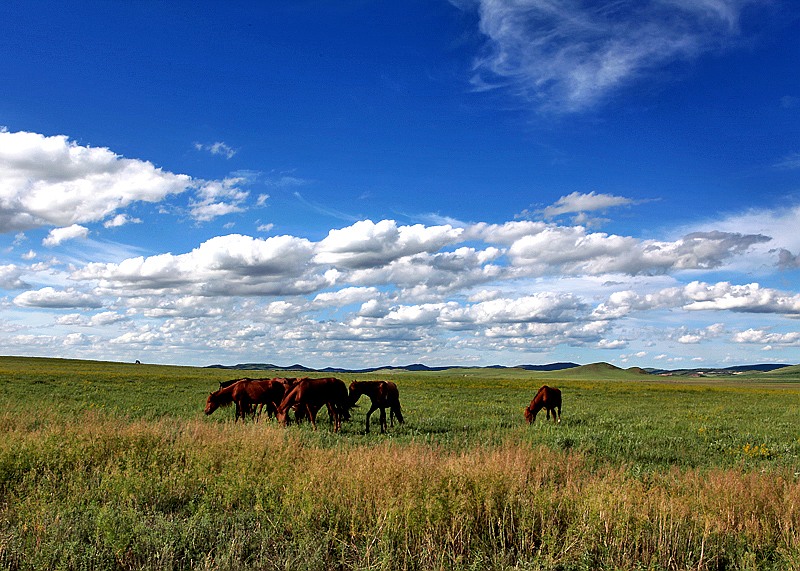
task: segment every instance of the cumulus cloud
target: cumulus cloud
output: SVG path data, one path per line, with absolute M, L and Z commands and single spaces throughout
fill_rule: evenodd
M 102 220 L 116 211 L 136 201 L 158 202 L 170 195 L 186 191 L 193 183 L 190 176 L 165 172 L 146 161 L 124 158 L 105 148 L 82 146 L 62 135 L 48 137 L 37 133 L 0 131 L 0 232 L 11 232 L 49 225 L 63 227 Z
M 435 252 L 446 246 L 457 242 L 463 230 L 448 225 L 428 227 L 422 225 L 400 226 L 393 220 L 384 220 L 377 223 L 365 219 L 346 228 L 330 231 L 327 237 L 316 246 L 315 262 L 321 264 L 329 264 L 354 269 L 384 265 L 403 257 L 425 252 Z
M 243 211 L 242 204 L 250 194 L 237 187 L 244 180 L 240 178 L 228 178 L 220 181 L 209 181 L 200 185 L 198 189 L 198 198 L 190 201 L 190 211 L 193 218 L 202 222 L 206 222 L 220 216 Z
M 785 333 L 776 333 L 761 329 L 750 329 L 735 333 L 732 338 L 735 343 L 752 344 L 794 346 L 800 346 L 800 332 L 796 331 Z
M 107 228 L 136 220 L 131 218 L 121 218 L 118 211 L 136 202 L 159 203 L 171 196 L 190 191 L 196 192 L 197 198 L 191 201 L 191 214 L 201 221 L 208 220 L 220 215 L 238 211 L 247 194 L 236 187 L 243 179 L 234 178 L 217 181 L 205 181 L 165 171 L 144 160 L 124 158 L 107 148 L 81 145 L 64 135 L 48 136 L 36 133 L 0 131 L 0 232 L 13 232 L 45 226 L 67 227 L 97 222 L 111 217 L 106 223 Z
M 701 282 L 692 282 L 685 287 L 684 294 L 687 299 L 684 309 L 695 311 L 704 310 L 723 310 L 750 313 L 770 313 L 788 315 L 800 315 L 800 294 L 787 294 L 771 288 L 765 288 L 756 283 L 752 283 L 744 285 L 735 285 L 728 282 L 719 282 L 715 284 L 709 284 Z
M 768 236 L 717 232 L 693 233 L 673 242 L 639 239 L 602 233 L 588 233 L 584 227 L 551 226 L 542 227 L 538 232 L 521 237 L 513 243 L 509 250 L 509 257 L 514 265 L 537 274 L 554 273 L 596 275 L 608 273 L 623 273 L 633 275 L 693 269 L 707 269 L 720 267 L 726 259 L 746 252 L 752 245 L 769 241 Z
M 59 245 L 66 241 L 81 238 L 86 239 L 89 234 L 88 228 L 77 224 L 74 224 L 68 227 L 52 229 L 42 243 L 44 246 L 51 247 Z
M 648 316 L 682 315 L 686 320 L 679 330 L 673 324 L 647 334 L 680 348 L 717 338 L 724 332 L 703 322 L 712 311 L 758 314 L 759 325 L 778 319 L 800 316 L 800 296 L 752 283 L 740 286 L 728 281 L 679 283 L 681 278 L 710 270 L 726 270 L 753 248 L 772 243 L 765 234 L 696 229 L 674 240 L 645 240 L 548 222 L 518 221 L 501 224 L 403 225 L 392 220 L 364 221 L 331 231 L 317 241 L 287 235 L 262 238 L 233 234 L 208 239 L 190 251 L 146 256 L 102 256 L 114 263 L 54 262 L 40 268 L 9 265 L 0 276 L 23 289 L 32 276 L 44 282 L 12 299 L 17 308 L 107 310 L 66 315 L 55 325 L 105 329 L 102 344 L 123 347 L 126 340 L 134 347 L 194 346 L 201 355 L 211 347 L 237 355 L 257 353 L 292 358 L 292 350 L 327 360 L 346 354 L 352 360 L 361 350 L 370 362 L 411 355 L 418 359 L 445 348 L 464 356 L 488 352 L 547 351 L 562 345 L 600 350 L 641 349 L 645 341 L 628 326 Z M 80 290 L 68 285 L 81 282 Z
M 726 282 L 709 283 L 694 281 L 684 286 L 667 288 L 658 291 L 644 294 L 629 290 L 614 292 L 594 309 L 593 314 L 596 319 L 618 319 L 637 311 L 649 311 L 654 309 L 679 308 L 689 311 L 729 311 L 741 313 L 759 313 L 791 316 L 800 315 L 800 294 L 785 293 L 775 289 L 763 287 L 756 283 L 737 285 Z
M 716 323 L 701 329 L 691 331 L 687 330 L 682 331 L 677 337 L 677 341 L 682 344 L 697 344 L 707 340 L 716 338 L 723 334 L 725 330 L 724 324 L 720 323 Z
M 182 291 L 187 294 L 204 295 L 275 295 L 308 292 L 323 287 L 325 278 L 317 275 L 304 280 L 305 269 L 312 257 L 312 245 L 308 240 L 287 236 L 280 236 L 261 239 L 235 234 L 211 238 L 189 253 L 177 255 L 164 254 L 148 257 L 129 258 L 119 263 L 91 263 L 75 272 L 73 278 L 79 280 L 98 280 L 101 288 L 138 293 L 145 291 Z
M 23 289 L 29 287 L 27 283 L 22 280 L 23 269 L 13 264 L 7 264 L 5 265 L 0 265 L 0 287 L 10 290 L 19 289 Z
M 739 19 L 747 0 L 716 0 L 712 2 L 673 2 L 626 0 L 610 3 L 567 0 L 477 0 L 468 3 L 462 0 L 454 3 L 463 7 L 477 6 L 481 31 L 486 39 L 483 53 L 475 59 L 473 83 L 477 89 L 507 88 L 533 103 L 539 110 L 558 113 L 582 111 L 601 102 L 623 87 L 650 74 L 656 73 L 673 62 L 691 60 L 704 53 L 726 47 L 737 37 Z
M 340 307 L 355 304 L 361 304 L 376 299 L 380 294 L 378 289 L 374 287 L 346 287 L 337 291 L 318 293 L 312 301 L 312 307 Z
M 57 290 L 52 287 L 47 287 L 37 290 L 32 290 L 24 292 L 15 297 L 13 301 L 16 305 L 24 307 L 33 307 L 53 309 L 78 308 L 98 308 L 102 307 L 102 302 L 96 296 L 75 290 L 76 289 Z
M 111 219 L 104 222 L 103 226 L 106 228 L 114 228 L 123 226 L 130 223 L 137 224 L 142 223 L 142 219 L 131 217 L 126 214 L 118 214 Z

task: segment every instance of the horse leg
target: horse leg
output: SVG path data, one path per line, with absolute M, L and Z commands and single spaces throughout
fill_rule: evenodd
M 562 422 L 561 421 L 561 408 L 560 404 L 557 408 L 558 417 L 557 422 L 558 423 Z
M 387 429 L 386 412 L 384 407 L 380 407 L 380 416 L 381 432 L 382 434 L 386 433 Z
M 313 430 L 317 430 L 315 419 L 316 415 L 312 410 L 310 406 L 311 405 L 306 404 L 306 409 L 308 416 L 313 428 Z
M 370 432 L 369 427 L 369 422 L 371 414 L 377 409 L 377 406 L 373 405 L 372 405 L 368 412 L 366 416 L 366 422 L 365 433 L 369 433 Z

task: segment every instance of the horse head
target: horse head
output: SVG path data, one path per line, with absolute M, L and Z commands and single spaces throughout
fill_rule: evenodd
M 206 405 L 204 411 L 206 415 L 210 415 L 220 406 L 215 397 L 215 393 L 210 393 L 207 399 Z
M 524 417 L 528 424 L 531 424 L 535 419 L 535 415 L 530 406 L 524 408 Z

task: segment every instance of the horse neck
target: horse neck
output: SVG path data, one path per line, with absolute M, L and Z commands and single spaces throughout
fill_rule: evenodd
M 229 404 L 233 401 L 233 397 L 234 389 L 235 385 L 230 385 L 219 390 L 212 394 L 215 403 L 221 406 Z
M 284 414 L 290 407 L 294 405 L 297 400 L 298 395 L 300 387 L 296 386 L 286 392 L 283 398 L 279 404 L 277 408 L 278 413 Z

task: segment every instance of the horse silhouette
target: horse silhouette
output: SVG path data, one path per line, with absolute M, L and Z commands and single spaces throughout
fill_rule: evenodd
M 368 396 L 372 404 L 366 416 L 365 432 L 369 433 L 370 416 L 376 410 L 380 410 L 380 419 L 381 433 L 385 433 L 387 429 L 386 408 L 390 408 L 390 421 L 393 427 L 395 416 L 400 424 L 404 424 L 399 397 L 399 391 L 396 384 L 390 381 L 353 381 L 349 388 L 350 407 L 354 407 L 362 395 Z
M 528 407 L 524 408 L 524 414 L 526 421 L 530 424 L 534 422 L 537 414 L 542 408 L 546 409 L 548 421 L 552 412 L 554 421 L 561 422 L 561 415 L 562 395 L 559 389 L 545 385 L 540 388 Z

